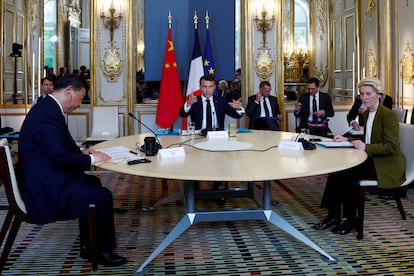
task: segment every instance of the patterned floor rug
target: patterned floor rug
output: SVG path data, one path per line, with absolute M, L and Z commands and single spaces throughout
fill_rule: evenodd
M 148 275 L 344 275 L 399 275 L 414 274 L 414 191 L 410 190 L 403 202 L 407 215 L 407 220 L 401 220 L 399 213 L 393 200 L 384 200 L 375 195 L 369 195 L 366 205 L 365 236 L 362 241 L 357 241 L 355 232 L 345 236 L 336 235 L 329 231 L 316 231 L 311 226 L 325 216 L 325 210 L 319 208 L 319 203 L 327 176 L 314 177 L 286 180 L 280 183 L 272 182 L 272 208 L 296 228 L 314 241 L 331 255 L 338 259 L 338 263 L 326 263 L 318 253 L 270 224 L 260 221 L 198 223 L 192 226 L 150 263 Z M 115 207 L 127 209 L 127 213 L 115 215 L 116 221 L 118 245 L 117 252 L 129 258 L 128 264 L 120 267 L 110 268 L 100 266 L 98 271 L 91 271 L 90 265 L 79 257 L 79 242 L 77 221 L 58 222 L 46 225 L 32 225 L 24 224 L 19 232 L 5 268 L 2 275 L 133 275 L 134 271 L 150 254 L 182 217 L 185 212 L 182 200 L 177 200 L 165 205 L 157 206 L 154 211 L 146 212 L 141 208 L 150 206 L 167 194 L 171 195 L 182 190 L 182 182 L 173 180 L 168 182 L 168 191 L 163 190 L 161 180 L 119 174 L 108 172 L 95 172 L 101 179 L 103 184 L 113 191 Z M 238 198 L 219 203 L 215 200 L 197 200 L 196 204 L 199 209 L 253 208 L 257 205 L 252 199 Z M 6 205 L 5 193 L 0 186 L 0 205 Z M 246 183 L 231 183 L 230 186 L 244 187 Z M 0 210 L 0 221 L 4 220 L 5 210 Z M 262 186 L 259 182 L 255 187 L 260 190 Z M 201 183 L 204 187 L 209 187 L 207 183 Z

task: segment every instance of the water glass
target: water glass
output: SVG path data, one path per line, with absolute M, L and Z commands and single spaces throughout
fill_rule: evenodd
M 195 134 L 195 122 L 189 122 L 188 125 L 188 134 L 193 135 Z
M 228 127 L 229 137 L 236 137 L 237 135 L 237 125 L 235 124 L 229 124 Z
M 302 128 L 301 131 L 301 138 L 302 138 L 307 141 L 310 141 L 310 136 L 309 129 L 305 128 Z

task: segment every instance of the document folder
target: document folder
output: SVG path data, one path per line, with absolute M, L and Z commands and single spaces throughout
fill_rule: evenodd
M 327 141 L 323 142 L 323 141 L 321 142 L 316 142 L 316 144 L 322 147 L 329 148 L 353 148 L 353 146 L 350 142 L 346 141 L 339 142 L 333 141 Z

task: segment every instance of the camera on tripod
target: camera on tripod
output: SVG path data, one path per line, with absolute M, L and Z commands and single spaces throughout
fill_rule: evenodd
M 13 43 L 12 45 L 12 49 L 13 51 L 10 55 L 10 56 L 15 57 L 22 57 L 22 51 L 23 45 L 17 43 Z

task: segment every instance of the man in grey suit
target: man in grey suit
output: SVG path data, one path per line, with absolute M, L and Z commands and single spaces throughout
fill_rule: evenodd
M 295 105 L 294 116 L 300 118 L 300 123 L 296 130 L 299 133 L 301 129 L 305 128 L 309 129 L 311 135 L 328 136 L 332 135 L 329 129 L 328 124 L 328 118 L 334 116 L 334 112 L 331 99 L 329 95 L 325 93 L 319 91 L 319 80 L 316 78 L 310 78 L 307 83 L 308 92 L 301 95 L 298 101 Z
M 269 81 L 262 81 L 259 85 L 259 90 L 256 94 L 249 97 L 248 99 L 248 103 L 246 107 L 246 115 L 250 117 L 249 127 L 250 129 L 271 130 L 275 131 L 280 130 L 278 123 L 278 120 L 282 120 L 282 115 L 280 112 L 277 97 L 270 95 L 272 87 Z

